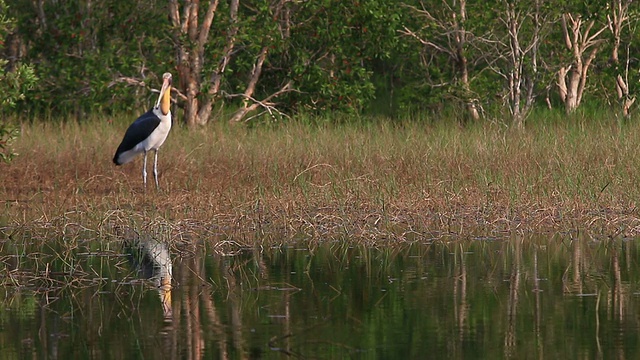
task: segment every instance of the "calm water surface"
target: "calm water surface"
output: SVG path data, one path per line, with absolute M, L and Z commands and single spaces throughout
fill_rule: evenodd
M 160 243 L 148 237 L 127 246 L 112 241 L 86 240 L 72 246 L 22 242 L 0 239 L 1 280 L 0 303 L 0 359 L 138 358 L 143 359 L 249 359 L 272 358 L 371 359 L 477 358 L 482 359 L 512 358 L 516 359 L 593 358 L 639 359 L 639 240 L 596 241 L 592 239 L 556 236 L 527 238 L 454 240 L 371 247 L 343 242 L 315 242 L 269 248 L 242 249 L 232 246 L 180 245 Z

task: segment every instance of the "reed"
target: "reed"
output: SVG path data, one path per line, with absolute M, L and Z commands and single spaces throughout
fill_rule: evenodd
M 587 230 L 606 236 L 632 236 L 640 229 L 636 203 L 639 198 L 640 125 L 634 121 L 620 122 L 611 114 L 577 114 L 570 118 L 554 118 L 547 113 L 533 114 L 524 131 L 515 130 L 496 120 L 462 126 L 452 121 L 424 117 L 404 120 L 339 118 L 315 119 L 305 118 L 290 122 L 250 126 L 215 123 L 203 129 L 188 130 L 176 125 L 160 152 L 159 162 L 161 191 L 143 189 L 139 162 L 115 168 L 110 159 L 130 119 L 123 116 L 113 119 L 96 118 L 82 123 L 70 122 L 22 123 L 20 137 L 14 147 L 19 156 L 1 167 L 0 199 L 4 214 L 0 218 L 0 224 L 5 234 L 20 227 L 46 224 L 67 227 L 70 223 L 102 233 L 119 226 L 145 227 L 160 220 L 168 223 L 168 231 L 191 237 L 230 239 L 250 243 L 267 238 L 277 239 L 353 237 L 366 241 L 423 239 L 446 235 Z

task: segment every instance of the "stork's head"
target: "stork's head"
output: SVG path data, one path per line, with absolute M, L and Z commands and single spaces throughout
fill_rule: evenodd
M 156 107 L 160 107 L 161 111 L 163 115 L 167 115 L 169 113 L 170 109 L 171 96 L 170 95 L 171 91 L 172 79 L 172 75 L 168 72 L 163 74 L 163 84 L 160 93 L 160 95 L 157 102 Z

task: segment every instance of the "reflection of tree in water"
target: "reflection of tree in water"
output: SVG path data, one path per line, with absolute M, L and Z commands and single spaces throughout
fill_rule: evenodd
M 252 252 L 239 251 L 231 253 L 223 253 L 216 250 L 214 255 L 208 253 L 207 245 L 192 245 L 175 263 L 178 283 L 181 290 L 176 300 L 179 306 L 175 306 L 173 328 L 174 335 L 173 354 L 184 354 L 187 359 L 202 359 L 206 351 L 217 353 L 217 358 L 223 359 L 236 358 L 245 359 L 260 356 L 261 349 L 250 349 L 245 339 L 246 327 L 243 322 L 243 296 L 243 284 L 256 282 L 246 277 L 253 275 L 247 273 L 247 263 L 256 263 L 260 265 L 260 278 L 268 278 L 267 268 L 258 254 L 254 257 Z M 214 343 L 216 349 L 207 348 L 207 344 L 211 347 Z
M 504 346 L 505 348 L 505 358 L 512 358 L 517 357 L 517 314 L 520 291 L 520 287 L 522 255 L 522 237 L 517 236 L 512 239 L 510 249 L 513 255 L 512 266 L 509 278 L 509 298 L 507 304 L 507 328 L 505 334 Z
M 273 247 L 247 247 L 222 241 L 142 242 L 154 237 L 136 236 L 137 258 L 133 259 L 137 271 L 132 273 L 129 261 L 123 257 L 99 257 L 95 251 L 68 252 L 67 258 L 76 257 L 75 272 L 66 293 L 47 293 L 36 305 L 40 311 L 21 312 L 38 318 L 41 341 L 49 353 L 70 354 L 60 339 L 71 334 L 95 354 L 103 352 L 102 343 L 114 344 L 109 354 L 131 353 L 133 336 L 138 350 L 152 358 L 234 358 L 245 359 L 283 355 L 293 357 L 345 357 L 365 351 L 382 358 L 394 351 L 408 359 L 417 354 L 400 350 L 436 349 L 456 358 L 468 357 L 470 349 L 487 354 L 487 358 L 554 357 L 558 351 L 558 333 L 567 338 L 565 342 L 593 357 L 628 357 L 629 327 L 639 329 L 636 301 L 639 273 L 637 244 L 631 241 L 596 242 L 590 239 L 559 237 L 532 238 L 515 235 L 507 239 L 472 240 L 392 245 L 378 248 L 345 242 L 321 242 Z M 20 259 L 13 267 L 26 279 L 25 262 L 52 258 L 43 256 Z M 87 284 L 89 276 L 104 280 L 99 287 L 73 288 L 73 284 Z M 18 338 L 10 340 L 11 333 L 0 334 L 7 344 L 21 344 Z M 25 304 L 24 300 L 2 301 L 6 308 Z M 25 328 L 4 322 L 5 328 Z M 45 263 L 33 267 L 45 270 Z M 81 261 L 93 260 L 91 267 Z M 137 277 L 150 279 L 141 283 Z
M 466 252 L 467 244 L 460 243 L 460 245 L 455 247 L 455 254 L 457 265 L 455 266 L 454 275 L 453 294 L 455 306 L 454 310 L 458 328 L 458 341 L 462 342 L 469 334 L 469 330 L 468 315 L 469 307 L 467 295 L 467 281 Z
M 524 237 L 515 235 L 505 240 L 451 242 L 443 245 L 432 245 L 436 255 L 427 257 L 432 260 L 442 257 L 446 273 L 440 274 L 449 284 L 439 288 L 444 292 L 451 288 L 455 305 L 450 313 L 454 318 L 447 320 L 446 311 L 437 312 L 436 326 L 455 319 L 458 336 L 448 336 L 445 341 L 452 357 L 463 357 L 469 345 L 501 349 L 503 358 L 519 358 L 524 352 L 530 357 L 543 359 L 558 351 L 553 334 L 562 332 L 569 337 L 572 329 L 579 329 L 579 335 L 568 340 L 571 346 L 582 349 L 594 348 L 593 354 L 600 357 L 613 353 L 619 358 L 629 358 L 628 329 L 640 327 L 636 312 L 634 291 L 637 287 L 638 265 L 634 259 L 639 247 L 632 241 L 611 240 L 597 241 L 588 237 Z M 501 344 L 482 336 L 488 328 L 499 329 L 503 335 Z M 483 298 L 479 296 L 488 287 L 495 295 Z M 437 253 L 450 253 L 452 265 L 447 267 L 448 259 Z M 437 306 L 432 300 L 431 307 Z

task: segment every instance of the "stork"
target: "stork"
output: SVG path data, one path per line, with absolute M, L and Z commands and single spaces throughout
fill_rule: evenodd
M 122 165 L 131 161 L 140 153 L 144 154 L 143 168 L 142 172 L 144 185 L 146 189 L 147 177 L 147 154 L 151 149 L 155 152 L 153 172 L 156 185 L 156 188 L 159 188 L 157 167 L 158 151 L 166 139 L 172 124 L 172 119 L 170 110 L 172 77 L 170 73 L 163 74 L 163 82 L 159 97 L 154 107 L 150 110 L 139 117 L 131 124 L 125 133 L 124 137 L 115 154 L 113 161 L 116 165 Z

